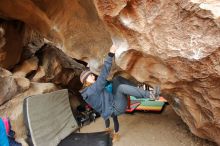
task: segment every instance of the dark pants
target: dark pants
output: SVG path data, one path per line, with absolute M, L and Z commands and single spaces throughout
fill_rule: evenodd
M 119 130 L 119 124 L 117 116 L 123 113 L 125 113 L 127 106 L 128 95 L 129 96 L 134 96 L 137 98 L 149 98 L 150 96 L 150 95 L 149 91 L 144 90 L 140 88 L 137 88 L 135 84 L 128 80 L 120 76 L 116 76 L 112 81 L 112 91 L 114 99 L 113 100 L 113 109 L 114 111 L 112 115 L 111 116 L 113 119 L 114 124 L 114 128 L 115 132 L 118 132 Z M 106 119 L 105 122 L 106 128 L 109 128 L 110 124 L 110 119 Z
M 117 132 L 119 131 L 119 124 L 117 116 L 116 117 L 113 113 L 112 116 L 111 116 L 113 120 L 114 126 L 114 131 Z M 106 119 L 108 120 L 105 120 L 105 124 L 106 128 L 109 128 L 110 126 L 110 119 Z
M 136 87 L 135 84 L 124 78 L 120 76 L 116 76 L 112 81 L 112 91 L 114 99 L 113 98 L 113 103 L 114 115 L 118 116 L 119 115 L 125 112 L 127 107 L 128 97 L 129 96 L 135 96 L 137 98 L 149 98 L 150 96 L 150 92 L 143 89 Z

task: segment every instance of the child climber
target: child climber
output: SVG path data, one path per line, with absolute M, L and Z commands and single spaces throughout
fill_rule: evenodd
M 159 88 L 155 89 L 153 93 L 134 86 L 132 83 L 125 79 L 119 76 L 115 77 L 112 81 L 112 93 L 111 93 L 105 89 L 105 86 L 107 82 L 107 78 L 111 69 L 112 63 L 113 58 L 116 50 L 116 47 L 113 45 L 110 49 L 110 51 L 107 56 L 100 74 L 96 80 L 94 75 L 90 70 L 86 70 L 82 72 L 80 76 L 80 80 L 83 84 L 83 88 L 80 91 L 81 94 L 84 100 L 94 109 L 101 114 L 101 115 L 104 119 L 105 120 L 106 128 L 109 128 L 110 124 L 109 118 L 111 117 L 113 118 L 114 126 L 113 142 L 119 140 L 119 123 L 117 117 L 118 116 L 124 113 L 125 113 L 127 105 L 127 96 L 129 95 L 134 96 L 138 98 L 152 98 L 157 99 L 158 96 L 159 98 Z

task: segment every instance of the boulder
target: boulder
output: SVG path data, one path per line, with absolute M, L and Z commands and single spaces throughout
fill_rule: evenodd
M 0 107 L 0 117 L 9 117 L 9 118 L 11 122 L 12 128 L 15 132 L 16 133 L 15 138 L 16 136 L 16 141 L 20 142 L 24 146 L 28 146 L 28 145 L 25 140 L 26 140 L 27 136 L 27 132 L 26 128 L 24 124 L 23 113 L 23 100 L 27 97 L 33 95 L 46 93 L 54 91 L 59 89 L 53 84 L 51 83 L 31 83 L 30 88 L 24 92 L 21 93 L 17 95 L 11 100 Z

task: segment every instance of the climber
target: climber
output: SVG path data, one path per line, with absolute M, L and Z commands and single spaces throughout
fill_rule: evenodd
M 104 119 L 105 120 L 106 128 L 109 129 L 110 123 L 109 118 L 112 117 L 114 122 L 114 127 L 113 142 L 118 141 L 120 137 L 119 132 L 119 123 L 117 117 L 118 116 L 124 113 L 125 113 L 127 105 L 127 96 L 130 95 L 134 96 L 138 98 L 151 98 L 158 99 L 160 90 L 158 86 L 153 92 L 151 92 L 147 91 L 134 86 L 134 85 L 123 77 L 117 76 L 112 80 L 112 93 L 109 93 L 106 89 L 105 91 L 105 86 L 107 82 L 107 78 L 111 69 L 112 63 L 112 62 L 116 49 L 115 45 L 113 45 L 110 49 L 110 51 L 107 56 L 100 74 L 97 79 L 97 81 L 94 75 L 90 70 L 86 70 L 82 72 L 80 76 L 80 80 L 83 84 L 83 86 L 80 92 L 84 100 L 94 109 L 101 114 L 101 115 Z

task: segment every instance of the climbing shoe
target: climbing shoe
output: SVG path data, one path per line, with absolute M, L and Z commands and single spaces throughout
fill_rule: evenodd
M 106 128 L 105 131 L 110 134 L 111 137 L 113 137 L 113 129 L 111 128 Z
M 120 135 L 117 131 L 117 133 L 115 133 L 114 132 L 112 141 L 113 143 L 120 140 Z
M 158 86 L 156 86 L 153 91 L 152 89 L 150 92 L 150 100 L 159 100 L 160 94 L 160 87 Z

